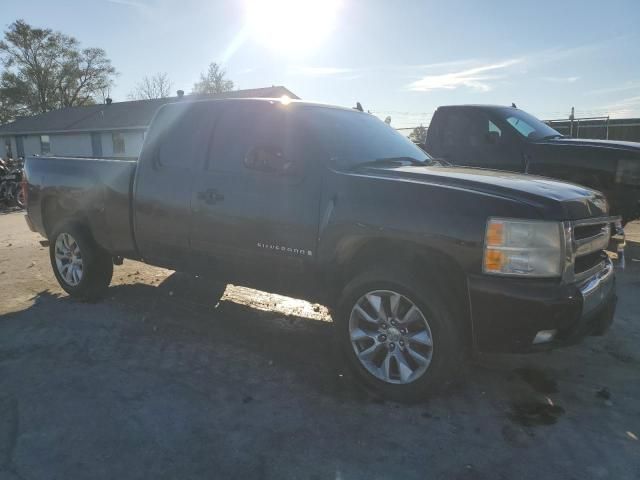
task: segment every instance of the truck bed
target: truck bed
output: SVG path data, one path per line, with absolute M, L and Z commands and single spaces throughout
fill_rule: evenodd
M 54 226 L 52 211 L 56 209 L 62 209 L 87 219 L 96 241 L 109 251 L 126 256 L 135 256 L 136 249 L 132 231 L 131 195 L 137 162 L 133 160 L 48 156 L 50 157 L 28 157 L 25 164 L 25 169 L 30 187 L 27 205 L 27 212 L 34 226 L 41 234 L 48 236 Z

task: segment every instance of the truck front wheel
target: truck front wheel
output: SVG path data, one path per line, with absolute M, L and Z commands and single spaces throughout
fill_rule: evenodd
M 70 295 L 84 301 L 96 301 L 104 295 L 112 277 L 113 271 L 112 257 L 95 242 L 82 226 L 71 222 L 65 222 L 54 229 L 50 243 L 50 258 L 54 273 L 61 287 Z
M 388 398 L 403 401 L 417 401 L 450 383 L 464 357 L 462 337 L 455 314 L 446 294 L 417 275 L 388 269 L 375 269 L 360 274 L 346 286 L 339 306 L 336 325 L 338 337 L 350 365 L 360 378 Z

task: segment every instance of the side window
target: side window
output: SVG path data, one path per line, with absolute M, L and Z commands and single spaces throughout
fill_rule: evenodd
M 502 138 L 502 131 L 494 122 L 490 120 L 486 114 L 482 112 L 470 112 L 469 117 L 468 132 L 469 144 L 471 148 L 481 148 L 499 144 Z
M 536 129 L 523 120 L 514 116 L 507 117 L 507 122 L 511 124 L 523 137 L 528 138 L 531 133 L 536 131 Z
M 239 173 L 247 170 L 266 173 L 281 174 L 291 174 L 299 168 L 292 147 L 292 141 L 294 137 L 291 115 L 278 104 L 233 103 L 227 108 L 216 126 L 211 148 L 208 169 L 214 170 Z
M 210 103 L 205 102 L 170 106 L 163 109 L 154 123 L 152 132 L 153 138 L 149 137 L 148 141 L 155 143 L 155 164 L 161 167 L 189 169 L 198 165 L 204 158 L 211 133 L 212 125 L 215 120 L 218 109 Z
M 490 136 L 494 136 L 495 138 L 500 139 L 502 138 L 502 130 L 494 123 L 490 120 L 488 120 L 488 133 Z

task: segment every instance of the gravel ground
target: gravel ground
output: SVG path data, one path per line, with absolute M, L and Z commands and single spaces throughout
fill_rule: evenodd
M 221 303 L 213 305 L 201 294 L 185 294 L 179 277 L 172 272 L 128 261 L 116 270 L 108 299 L 95 305 L 73 302 L 59 288 L 50 269 L 47 250 L 39 245 L 40 237 L 28 231 L 20 212 L 0 215 L 0 479 L 70 479 L 313 478 L 574 479 L 605 478 L 620 480 L 640 477 L 640 224 L 630 225 L 627 269 L 618 276 L 619 305 L 613 329 L 604 337 L 590 338 L 578 346 L 538 355 L 482 357 L 469 365 L 460 381 L 450 391 L 419 405 L 406 406 L 384 401 L 356 386 L 331 347 L 331 320 L 322 306 L 230 285 Z

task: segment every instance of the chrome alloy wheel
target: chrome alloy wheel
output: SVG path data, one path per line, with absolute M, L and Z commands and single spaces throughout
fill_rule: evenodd
M 413 302 L 403 295 L 389 290 L 375 290 L 367 293 L 358 299 L 351 312 L 349 320 L 349 330 L 351 343 L 357 357 L 366 370 L 380 380 L 393 384 L 406 384 L 415 381 L 427 371 L 433 357 L 433 341 L 431 331 L 425 315 Z
M 55 249 L 55 262 L 59 274 L 69 286 L 75 287 L 80 283 L 83 273 L 83 262 L 79 246 L 75 239 L 68 233 L 62 233 L 56 238 Z

